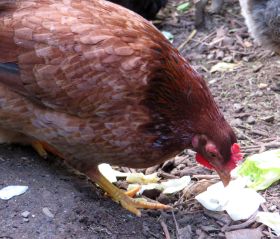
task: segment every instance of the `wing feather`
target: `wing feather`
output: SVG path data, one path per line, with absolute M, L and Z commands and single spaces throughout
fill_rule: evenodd
M 147 78 L 156 67 L 157 61 L 152 61 L 150 49 L 157 47 L 157 43 L 165 40 L 158 31 L 139 16 L 115 5 L 104 1 L 95 1 L 87 2 L 79 0 L 58 2 L 53 0 L 38 1 L 32 0 L 27 0 L 23 2 L 18 1 L 17 10 L 6 15 L 2 12 L 0 19 L 0 49 L 5 53 L 0 55 L 0 63 L 11 62 L 17 64 L 20 70 L 17 76 L 4 73 L 0 67 L 0 82 L 6 84 L 11 81 L 8 85 L 27 96 L 34 97 L 47 107 L 83 117 L 87 117 L 91 115 L 116 114 L 120 111 L 125 111 L 128 105 L 138 105 L 142 99 L 143 91 L 147 84 Z M 131 93 L 137 95 L 137 97 L 131 97 Z

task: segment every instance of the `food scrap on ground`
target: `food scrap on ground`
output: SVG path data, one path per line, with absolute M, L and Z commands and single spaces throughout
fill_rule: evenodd
M 0 190 L 0 199 L 4 200 L 8 200 L 16 196 L 18 196 L 25 193 L 27 191 L 28 187 L 29 186 L 24 186 L 17 185 L 13 186 L 9 186 L 5 187 Z
M 264 198 L 254 190 L 249 188 L 245 188 L 245 182 L 241 179 L 236 179 L 238 180 L 231 181 L 229 185 L 225 188 L 221 182 L 219 182 L 210 186 L 206 191 L 200 194 L 195 197 L 203 206 L 209 210 L 218 211 L 226 211 L 229 215 L 234 221 L 246 219 L 250 218 L 258 209 L 261 203 L 265 202 Z
M 136 187 L 141 187 L 137 195 L 141 195 L 145 190 L 149 190 L 156 189 L 160 191 L 165 194 L 170 194 L 178 192 L 182 190 L 189 184 L 191 180 L 190 176 L 184 176 L 180 178 L 176 179 L 171 179 L 158 183 L 160 180 L 156 173 L 145 175 L 142 173 L 124 173 L 117 170 L 115 170 L 108 164 L 102 164 L 98 166 L 100 167 L 99 168 L 102 173 L 108 180 L 112 182 L 116 182 L 117 177 L 121 177 L 125 179 L 129 184 L 128 186 L 128 190 L 132 190 Z
M 247 186 L 256 190 L 262 190 L 268 188 L 272 184 L 280 179 L 280 149 L 274 149 L 276 150 L 271 150 L 261 153 L 248 156 L 244 163 L 236 169 L 237 173 L 241 176 L 248 177 L 249 179 L 247 185 Z

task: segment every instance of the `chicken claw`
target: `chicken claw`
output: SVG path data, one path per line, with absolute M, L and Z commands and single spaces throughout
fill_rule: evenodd
M 41 142 L 36 140 L 37 141 L 33 141 L 31 144 L 32 146 L 39 155 L 40 156 L 45 159 L 47 158 L 48 154 L 43 145 Z
M 132 198 L 136 196 L 137 192 L 139 192 L 141 188 L 141 186 L 138 186 L 130 190 L 125 192 L 126 195 Z
M 137 200 L 132 198 L 114 185 L 110 182 L 101 174 L 97 168 L 95 168 L 85 174 L 88 176 L 95 182 L 105 191 L 111 196 L 114 201 L 119 202 L 122 206 L 122 207 L 126 209 L 132 213 L 138 216 L 141 216 L 140 208 L 145 209 L 170 209 L 173 207 L 159 203 L 154 203 L 143 201 Z M 134 194 L 140 189 L 136 189 L 138 190 L 136 191 L 131 190 Z

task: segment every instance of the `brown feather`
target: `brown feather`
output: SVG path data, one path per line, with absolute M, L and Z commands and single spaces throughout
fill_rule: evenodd
M 0 72 L 0 126 L 29 136 L 45 142 L 59 150 L 72 165 L 83 171 L 102 162 L 131 167 L 146 167 L 163 161 L 186 148 L 192 148 L 192 137 L 197 134 L 204 135 L 217 144 L 217 148 L 223 153 L 225 163 L 229 159 L 230 147 L 236 140 L 233 132 L 218 109 L 203 79 L 179 54 L 158 30 L 140 16 L 109 2 L 98 0 L 85 1 L 28 0 L 23 1 L 17 0 L 13 9 L 0 10 L 0 63 L 12 62 L 18 65 L 20 72 L 16 75 Z

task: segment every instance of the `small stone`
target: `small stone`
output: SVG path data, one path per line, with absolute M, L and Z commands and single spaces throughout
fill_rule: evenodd
M 280 83 L 278 82 L 276 82 L 272 85 L 271 90 L 272 90 L 276 92 L 280 92 Z
M 176 168 L 172 169 L 173 170 L 169 173 L 172 175 L 177 176 L 180 174 L 180 170 L 179 170 Z
M 47 207 L 44 207 L 42 210 L 45 215 L 51 218 L 54 218 L 54 216 L 51 212 Z
M 190 149 L 186 149 L 185 152 L 186 154 L 192 156 L 196 156 L 196 152 Z
M 27 222 L 25 223 L 29 222 L 29 219 L 28 218 L 23 218 L 23 222 Z
M 241 113 L 239 112 L 243 111 L 244 107 L 245 106 L 243 106 L 239 103 L 235 103 L 233 106 L 234 112 L 237 113 Z
M 223 59 L 223 61 L 228 63 L 232 63 L 234 59 L 233 60 L 233 56 L 229 55 L 230 56 L 225 56 Z
M 259 90 L 257 91 L 256 91 L 255 95 L 258 96 L 263 96 L 263 92 Z
M 211 84 L 215 84 L 217 81 L 217 79 L 212 79 L 214 80 L 211 80 L 208 82 L 211 86 Z
M 152 199 L 156 200 L 156 199 L 161 193 L 161 191 L 156 189 L 151 189 L 149 190 L 145 190 L 143 193 L 144 196 L 149 198 Z
M 264 120 L 265 122 L 272 123 L 274 122 L 274 116 L 269 116 L 265 117 L 261 120 Z
M 246 138 L 244 135 L 238 132 L 237 131 L 236 135 L 239 140 L 245 140 Z
M 174 162 L 174 166 L 176 167 L 181 164 L 186 165 L 189 163 L 188 157 L 184 155 L 182 156 L 176 156 Z
M 224 55 L 225 55 L 223 51 L 218 51 L 216 54 L 216 58 L 219 60 L 223 59 Z
M 259 71 L 263 66 L 263 64 L 259 63 L 260 64 L 256 63 L 253 67 L 253 72 L 255 72 L 255 73 Z M 261 82 L 261 84 L 262 84 L 262 83 Z
M 276 211 L 277 210 L 277 206 L 275 205 L 273 205 L 269 207 L 269 211 L 272 212 Z
M 185 168 L 187 166 L 184 164 L 179 164 L 176 168 L 179 170 L 181 170 Z
M 228 46 L 232 46 L 234 43 L 235 42 L 233 38 L 225 36 L 222 42 L 223 42 L 223 44 Z
M 252 42 L 246 40 L 245 39 L 243 43 L 246 48 L 249 48 L 253 46 Z
M 145 170 L 145 174 L 148 175 L 153 173 L 157 171 L 159 167 L 159 165 L 155 165 L 155 166 L 150 167 Z
M 28 218 L 30 214 L 30 212 L 28 211 L 23 211 L 25 212 L 21 213 L 21 216 L 25 218 Z
M 200 44 L 197 50 L 199 51 L 197 52 L 201 54 L 207 52 L 208 50 L 208 46 L 204 43 L 202 44 Z
M 250 124 L 254 124 L 256 121 L 254 117 L 253 116 L 249 116 L 247 119 L 247 123 Z
M 176 200 L 175 195 L 175 194 L 168 195 L 161 193 L 159 197 L 158 196 L 157 201 L 163 204 L 167 204 L 166 205 L 170 203 L 172 203 Z
M 213 60 L 215 58 L 215 54 L 211 53 L 207 55 L 207 60 Z
M 162 167 L 162 170 L 166 172 L 170 172 L 174 167 L 174 159 L 170 159 L 170 160 L 165 161 Z
M 239 118 L 237 118 L 233 120 L 232 119 L 231 124 L 233 126 L 239 126 L 243 124 L 243 121 Z

